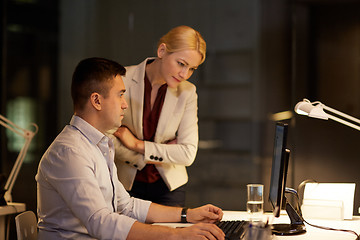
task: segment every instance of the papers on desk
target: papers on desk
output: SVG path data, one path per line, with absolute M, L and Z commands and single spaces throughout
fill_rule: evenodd
M 305 218 L 313 218 L 334 219 L 341 220 L 348 219 L 352 219 L 353 213 L 354 199 L 355 187 L 355 183 L 307 183 L 305 186 L 302 208 L 302 212 Z

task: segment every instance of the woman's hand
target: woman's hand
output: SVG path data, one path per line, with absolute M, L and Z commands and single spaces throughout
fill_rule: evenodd
M 131 150 L 144 154 L 145 150 L 144 149 L 144 142 L 135 137 L 133 133 L 125 126 L 122 126 L 118 128 L 118 129 L 114 134 L 121 142 L 124 146 Z
M 167 144 L 177 144 L 177 139 L 172 139 L 174 140 L 170 140 L 165 143 Z

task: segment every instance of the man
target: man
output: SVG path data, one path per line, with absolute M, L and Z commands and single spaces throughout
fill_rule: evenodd
M 222 210 L 212 205 L 207 205 L 189 210 L 175 207 L 169 207 L 130 197 L 118 179 L 114 159 L 114 150 L 113 143 L 104 133 L 109 130 L 120 126 L 127 104 L 124 98 L 125 88 L 121 75 L 125 75 L 125 69 L 116 62 L 101 58 L 90 58 L 82 61 L 78 64 L 73 75 L 71 91 L 74 107 L 74 114 L 69 125 L 64 128 L 45 153 L 41 159 L 36 177 L 38 188 L 38 197 L 39 239 L 145 239 L 224 239 L 224 233 L 213 223 L 222 219 Z M 162 226 L 146 224 L 157 222 L 177 222 L 181 220 L 197 223 L 187 228 L 171 228 Z

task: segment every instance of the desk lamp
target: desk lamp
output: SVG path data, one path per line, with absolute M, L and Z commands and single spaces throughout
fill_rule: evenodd
M 0 124 L 15 133 L 21 136 L 25 139 L 25 143 L 20 151 L 9 176 L 4 187 L 4 189 L 0 189 L 0 205 L 7 205 L 7 202 L 12 202 L 11 192 L 22 164 L 27 152 L 31 142 L 32 138 L 34 137 L 38 130 L 38 126 L 34 123 L 30 124 L 35 127 L 35 131 L 31 131 L 20 127 L 6 118 L 0 114 Z
M 296 104 L 295 109 L 294 109 L 296 113 L 302 115 L 306 115 L 310 117 L 322 119 L 326 120 L 331 119 L 338 122 L 358 130 L 360 131 L 360 120 L 351 116 L 341 112 L 329 107 L 318 101 L 315 102 L 311 102 L 307 99 L 302 99 L 304 100 Z M 328 112 L 332 113 L 336 115 L 338 115 L 337 116 L 327 113 Z M 327 112 L 323 111 L 326 110 Z M 351 122 L 347 121 L 350 120 Z M 338 118 L 341 117 L 343 118 Z

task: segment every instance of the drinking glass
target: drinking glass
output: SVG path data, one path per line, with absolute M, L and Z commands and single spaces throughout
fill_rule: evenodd
M 250 215 L 250 219 L 253 220 L 262 220 L 263 212 L 263 205 L 264 201 L 263 200 L 263 190 L 264 186 L 261 184 L 248 184 L 247 187 L 247 211 Z

